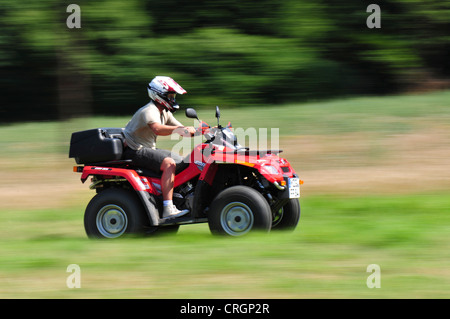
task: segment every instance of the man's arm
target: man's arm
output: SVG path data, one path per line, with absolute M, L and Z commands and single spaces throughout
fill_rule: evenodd
M 195 128 L 191 127 L 165 125 L 158 123 L 153 123 L 149 124 L 149 126 L 153 131 L 156 135 L 165 136 L 170 135 L 174 133 L 176 133 L 182 136 L 188 136 L 186 137 L 193 135 L 195 132 Z

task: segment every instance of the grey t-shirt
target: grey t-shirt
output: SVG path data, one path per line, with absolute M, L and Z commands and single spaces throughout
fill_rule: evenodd
M 172 113 L 166 110 L 160 111 L 152 101 L 139 109 L 133 116 L 126 126 L 124 133 L 128 147 L 138 150 L 144 147 L 155 149 L 157 136 L 150 127 L 149 125 L 153 123 L 159 123 L 163 125 L 182 126 L 180 122 L 176 120 Z

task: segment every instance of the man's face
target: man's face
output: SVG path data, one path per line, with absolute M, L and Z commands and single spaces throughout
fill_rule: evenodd
M 175 101 L 176 95 L 176 93 L 169 93 L 167 96 L 170 101 Z

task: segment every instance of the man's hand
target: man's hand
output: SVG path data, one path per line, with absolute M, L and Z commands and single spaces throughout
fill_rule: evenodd
M 194 135 L 196 131 L 197 130 L 193 127 L 191 126 L 188 126 L 184 127 L 177 127 L 174 131 L 174 133 L 176 133 L 184 137 L 190 137 Z

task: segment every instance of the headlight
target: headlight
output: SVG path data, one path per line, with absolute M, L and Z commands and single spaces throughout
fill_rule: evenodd
M 269 165 L 265 165 L 267 166 L 263 166 L 263 168 L 262 168 L 265 172 L 269 174 L 278 175 L 279 173 L 278 169 L 276 167 Z

